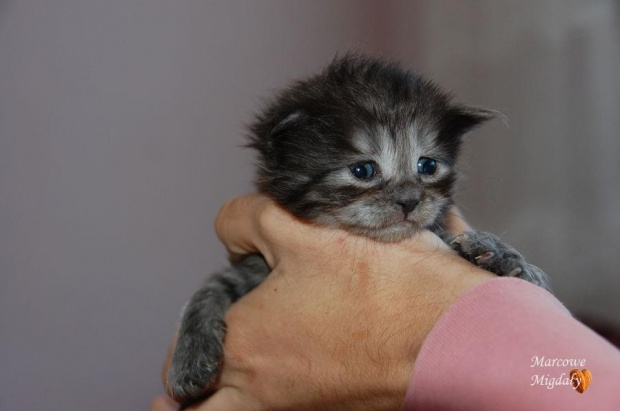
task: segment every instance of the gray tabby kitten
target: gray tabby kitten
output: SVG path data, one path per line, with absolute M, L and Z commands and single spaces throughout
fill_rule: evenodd
M 280 93 L 257 117 L 251 128 L 251 146 L 259 152 L 257 188 L 299 218 L 319 224 L 336 227 L 383 242 L 396 242 L 412 236 L 423 229 L 430 229 L 441 237 L 465 259 L 498 275 L 518 277 L 548 289 L 547 277 L 540 269 L 527 263 L 517 251 L 492 234 L 481 232 L 469 232 L 456 237 L 449 237 L 443 228 L 446 212 L 451 205 L 458 173 L 455 164 L 463 136 L 481 123 L 493 117 L 493 111 L 456 104 L 434 84 L 392 62 L 352 54 L 334 60 L 320 74 L 295 83 Z M 213 275 L 189 302 L 183 314 L 168 380 L 171 395 L 182 404 L 188 404 L 210 393 L 218 377 L 223 356 L 223 342 L 226 326 L 222 318 L 229 306 L 260 283 L 270 272 L 261 255 L 251 255 Z

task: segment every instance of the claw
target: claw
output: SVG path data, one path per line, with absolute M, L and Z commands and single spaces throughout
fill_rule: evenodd
M 478 263 L 483 263 L 489 260 L 495 256 L 495 253 L 490 251 L 489 252 L 485 252 L 485 253 L 474 258 Z
M 510 272 L 508 274 L 509 277 L 516 277 L 520 275 L 522 273 L 523 269 L 521 267 L 517 267 Z
M 468 238 L 466 234 L 462 234 L 457 236 L 450 242 L 451 246 L 453 244 L 460 244 L 461 242 L 461 240 L 465 240 Z

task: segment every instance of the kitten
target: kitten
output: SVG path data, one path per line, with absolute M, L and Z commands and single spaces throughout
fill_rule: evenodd
M 251 127 L 251 146 L 259 152 L 257 188 L 299 218 L 319 224 L 336 227 L 383 242 L 401 241 L 426 228 L 436 233 L 465 259 L 500 276 L 514 276 L 548 288 L 545 274 L 538 268 L 527 263 L 517 251 L 492 234 L 481 232 L 469 232 L 452 238 L 444 231 L 444 219 L 451 204 L 458 173 L 455 164 L 464 134 L 494 116 L 493 111 L 456 104 L 434 84 L 392 62 L 348 53 L 328 65 L 322 73 L 291 85 L 260 113 Z M 226 325 L 222 319 L 229 306 L 260 283 L 270 272 L 261 255 L 251 255 L 209 278 L 206 283 L 191 299 L 184 312 L 168 378 L 171 395 L 180 403 L 188 403 L 209 394 L 219 374 Z

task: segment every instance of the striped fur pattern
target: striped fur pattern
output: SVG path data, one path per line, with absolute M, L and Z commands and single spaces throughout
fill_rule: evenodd
M 251 129 L 251 144 L 259 153 L 258 187 L 300 218 L 346 229 L 351 232 L 384 241 L 399 241 L 437 222 L 451 201 L 457 174 L 454 166 L 463 135 L 492 115 L 491 111 L 453 104 L 448 96 L 432 83 L 394 63 L 351 55 L 333 61 L 321 74 L 296 83 L 281 93 L 257 118 Z M 349 167 L 369 160 L 375 164 L 376 177 L 368 180 L 359 180 L 352 175 Z M 434 175 L 420 175 L 416 168 L 420 156 L 437 159 L 438 169 Z M 400 203 L 407 199 L 418 199 L 419 205 L 404 217 Z
M 499 238 L 473 234 L 449 240 L 442 229 L 444 214 L 451 204 L 458 173 L 454 167 L 464 134 L 494 116 L 492 111 L 456 104 L 433 83 L 389 61 L 352 54 L 347 54 L 328 65 L 322 73 L 295 83 L 280 93 L 256 118 L 250 129 L 250 146 L 258 151 L 258 189 L 298 217 L 318 224 L 342 228 L 350 232 L 385 242 L 400 241 L 427 227 L 443 237 L 465 258 L 499 275 L 516 275 L 533 272 L 515 249 L 501 246 Z M 270 271 L 260 256 L 250 256 L 211 277 L 189 302 L 184 312 L 168 381 L 172 396 L 182 403 L 189 403 L 210 393 L 217 379 L 223 355 L 222 346 L 225 333 L 224 313 L 230 305 L 261 282 Z M 352 167 L 372 163 L 373 178 L 361 179 L 354 176 Z M 432 174 L 419 172 L 418 164 L 421 158 L 433 158 L 437 167 Z M 515 250 L 510 256 L 496 252 L 493 259 L 477 257 L 491 249 L 495 250 Z M 544 273 L 537 268 L 537 277 L 525 279 L 544 285 Z

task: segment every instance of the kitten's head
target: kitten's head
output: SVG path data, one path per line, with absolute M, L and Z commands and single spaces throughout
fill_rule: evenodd
M 450 204 L 456 178 L 454 166 L 463 135 L 493 115 L 490 111 L 453 104 L 450 98 L 435 85 L 416 74 L 384 60 L 349 54 L 335 60 L 320 74 L 294 84 L 285 90 L 259 114 L 251 129 L 251 145 L 259 151 L 258 188 L 298 217 L 327 225 L 336 226 L 383 241 L 397 241 L 410 236 L 422 228 L 432 225 Z

